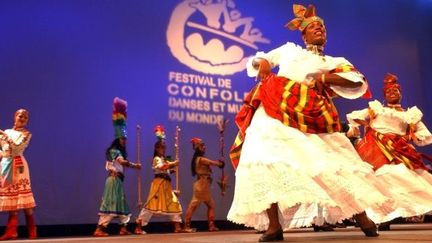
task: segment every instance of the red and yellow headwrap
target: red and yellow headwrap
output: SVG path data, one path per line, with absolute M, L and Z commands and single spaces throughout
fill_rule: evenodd
M 324 25 L 324 22 L 320 17 L 316 16 L 315 6 L 311 4 L 306 8 L 303 6 L 298 4 L 294 4 L 293 6 L 293 10 L 295 17 L 295 18 L 286 24 L 285 27 L 291 30 L 300 30 L 301 32 L 311 23 L 317 21 Z
M 199 145 L 203 143 L 203 140 L 200 138 L 195 137 L 191 139 L 191 142 L 194 150 L 196 150 Z
M 401 87 L 399 83 L 397 82 L 398 78 L 396 75 L 389 73 L 387 73 L 384 79 L 384 84 L 383 91 L 385 95 L 386 90 L 390 88 L 396 88 L 400 91 L 401 91 Z

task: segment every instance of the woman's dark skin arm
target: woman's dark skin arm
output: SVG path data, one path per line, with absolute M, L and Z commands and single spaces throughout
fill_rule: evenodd
M 348 88 L 357 88 L 362 86 L 362 82 L 353 82 L 342 77 L 338 75 L 329 73 L 324 73 L 326 74 L 316 74 L 313 76 L 314 82 L 313 82 L 308 86 L 313 87 L 315 87 L 318 92 L 318 93 L 322 93 L 326 85 L 333 85 Z
M 334 85 L 347 88 L 357 88 L 362 86 L 362 83 L 360 82 L 353 82 L 342 77 L 336 74 L 328 73 L 324 73 L 326 74 L 316 74 L 314 77 L 314 79 L 322 83 L 327 84 Z
M 329 73 L 325 73 L 327 74 L 315 74 L 314 79 L 320 83 L 334 85 L 343 87 L 348 88 L 357 88 L 362 86 L 362 82 L 353 82 L 342 77 L 338 75 Z M 268 76 L 271 72 L 271 65 L 266 59 L 257 57 L 259 58 L 254 58 L 253 62 L 252 63 L 253 67 L 257 70 L 259 70 L 258 76 L 261 80 L 262 79 Z
M 207 158 L 203 157 L 200 157 L 199 163 L 206 164 L 204 165 L 216 166 L 220 167 L 224 165 L 225 164 L 221 161 L 217 161 L 211 160 Z

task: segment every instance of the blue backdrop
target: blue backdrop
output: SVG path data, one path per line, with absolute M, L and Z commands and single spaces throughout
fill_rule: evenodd
M 232 1 L 168 0 L 164 1 L 118 0 L 45 0 L 37 1 L 2 0 L 0 6 L 0 129 L 12 127 L 14 110 L 23 107 L 30 111 L 29 128 L 33 134 L 33 138 L 25 154 L 30 164 L 33 190 L 37 204 L 36 215 L 38 224 L 64 224 L 95 223 L 106 174 L 104 170 L 104 151 L 113 139 L 113 130 L 111 124 L 111 107 L 113 98 L 118 96 L 128 101 L 129 156 L 131 160 L 135 160 L 135 126 L 142 126 L 142 193 L 145 201 L 152 177 L 150 164 L 155 138 L 152 128 L 158 124 L 165 126 L 167 134 L 168 154 L 174 154 L 174 133 L 176 124 L 181 127 L 180 148 L 181 167 L 180 172 L 181 202 L 185 210 L 192 195 L 192 178 L 190 172 L 190 160 L 193 153 L 190 142 L 191 137 L 202 137 L 207 145 L 207 156 L 216 160 L 219 155 L 219 134 L 214 122 L 223 117 L 229 119 L 225 140 L 227 152 L 237 131 L 233 119 L 244 95 L 255 83 L 244 71 L 244 61 L 258 50 L 268 51 L 290 41 L 303 45 L 299 33 L 284 29 L 283 25 L 293 18 L 292 9 L 293 1 L 281 0 Z M 431 97 L 429 93 L 432 77 L 432 31 L 432 0 L 366 0 L 362 1 L 322 0 L 314 2 L 319 16 L 323 17 L 328 31 L 328 41 L 325 51 L 327 55 L 347 57 L 368 79 L 375 99 L 382 100 L 382 80 L 387 71 L 399 76 L 403 89 L 403 106 L 417 105 L 425 114 L 424 119 L 426 125 L 432 126 Z M 215 182 L 213 194 L 217 203 L 217 219 L 225 219 L 233 196 L 234 172 L 229 163 L 225 170 L 231 186 L 223 198 Z M 127 170 L 125 183 L 129 203 L 135 216 L 137 212 L 137 172 Z M 366 107 L 367 100 L 338 100 L 337 104 L 342 117 L 351 110 Z M 206 220 L 206 212 L 203 205 L 195 214 L 193 220 Z M 214 169 L 215 181 L 220 175 L 220 169 Z M 295 1 L 306 5 L 312 1 Z M 431 154 L 431 148 L 421 148 Z M 6 220 L 3 213 L 0 224 Z

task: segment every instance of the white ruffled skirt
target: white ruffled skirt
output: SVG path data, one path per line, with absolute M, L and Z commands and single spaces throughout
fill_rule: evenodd
M 390 217 L 410 217 L 430 213 L 432 209 L 432 175 L 426 171 L 421 169 L 415 170 L 410 170 L 403 164 L 388 164 L 379 168 L 376 172 L 377 177 L 382 184 L 386 184 L 391 195 L 396 199 L 397 207 Z
M 370 165 L 362 161 L 348 139 L 343 133 L 321 134 L 307 134 L 293 128 L 284 125 L 279 121 L 268 116 L 261 105 L 257 110 L 247 131 L 238 168 L 236 174 L 235 195 L 228 216 L 228 220 L 261 230 L 268 229 L 268 219 L 266 211 L 272 203 L 277 203 L 279 208 L 279 219 L 283 228 L 295 228 L 314 224 L 321 225 L 325 222 L 335 223 L 359 213 L 366 211 L 369 217 L 376 223 L 384 222 L 399 216 L 395 213 L 397 206 L 390 193 L 387 189 L 387 184 L 379 181 Z

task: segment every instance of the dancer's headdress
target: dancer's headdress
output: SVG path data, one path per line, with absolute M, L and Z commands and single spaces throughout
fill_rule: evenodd
M 196 150 L 199 145 L 202 144 L 203 144 L 203 140 L 200 138 L 195 137 L 191 139 L 191 142 L 194 150 Z
M 154 129 L 155 134 L 158 140 L 159 141 L 163 141 L 165 138 L 166 137 L 164 127 L 160 125 L 157 125 Z
M 311 23 L 315 21 L 321 22 L 324 26 L 324 22 L 320 17 L 316 16 L 316 13 L 315 6 L 311 4 L 306 8 L 304 6 L 297 4 L 293 4 L 293 10 L 295 17 L 295 18 L 286 24 L 285 27 L 291 30 L 300 30 L 301 32 Z
M 399 83 L 397 82 L 398 78 L 396 75 L 389 73 L 388 72 L 384 78 L 384 85 L 383 90 L 384 94 L 385 94 L 386 89 L 395 87 L 400 91 L 401 91 L 401 87 Z
M 115 138 L 127 138 L 127 129 L 126 131 L 127 125 L 126 123 L 127 119 L 127 103 L 126 101 L 119 98 L 120 97 L 115 97 L 113 101 L 113 108 L 112 117 L 114 129 Z

